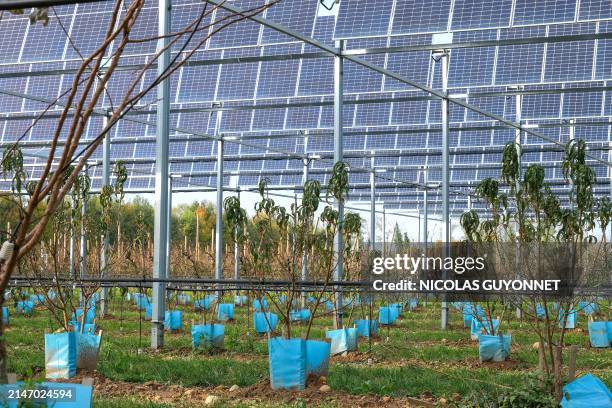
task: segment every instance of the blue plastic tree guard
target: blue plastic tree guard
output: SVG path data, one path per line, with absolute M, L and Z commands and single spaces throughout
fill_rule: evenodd
M 599 308 L 597 304 L 593 302 L 579 302 L 579 310 L 580 310 L 587 316 L 589 316 L 598 312 Z
M 182 322 L 182 311 L 178 310 L 174 310 L 172 311 L 166 311 L 164 321 L 164 329 L 172 331 L 177 331 L 182 330 L 183 325 Z
M 76 374 L 77 351 L 76 340 L 76 333 L 72 332 L 66 332 L 54 334 L 45 334 L 45 369 L 47 378 L 62 378 L 66 379 L 74 377 Z
M 30 296 L 30 301 L 32 301 L 34 305 L 43 304 L 45 301 L 45 296 L 41 294 L 34 294 Z
M 264 334 L 275 330 L 277 326 L 279 320 L 277 314 L 269 312 L 264 313 L 262 312 L 255 312 L 253 321 L 255 330 L 258 334 Z
M 195 300 L 194 304 L 195 310 L 209 310 L 211 306 L 216 300 L 216 296 L 207 296 L 203 299 Z
M 576 325 L 576 311 L 571 309 L 567 316 L 567 320 L 565 322 L 565 328 L 568 329 L 574 329 Z M 564 311 L 563 309 L 559 311 L 559 327 L 561 328 L 563 324 L 563 322 L 565 318 L 565 309 Z
M 94 308 L 95 309 L 98 299 L 98 296 L 100 296 L 96 293 L 89 298 L 86 304 L 88 309 L 90 308 Z
M 415 311 L 418 306 L 418 300 L 416 299 L 411 299 L 407 301 L 407 306 L 410 311 Z
M 84 327 L 83 333 L 91 333 L 91 334 L 95 333 L 96 329 L 96 324 L 94 323 L 86 323 Z M 81 331 L 81 323 L 82 322 L 73 320 L 68 323 L 73 327 L 74 331 L 80 333 Z
M 371 335 L 376 337 L 378 330 L 378 320 L 356 320 L 355 323 L 357 328 L 357 332 L 359 336 L 367 338 Z
M 152 318 L 152 305 L 148 304 L 145 309 L 145 314 L 144 319 L 147 320 L 151 320 Z
M 96 316 L 96 309 L 94 308 L 89 308 L 86 312 L 85 319 L 85 323 L 88 324 L 94 323 Z M 83 308 L 77 308 L 73 314 L 72 319 L 74 321 L 82 322 Z
M 101 341 L 101 336 L 93 333 L 85 333 L 81 334 L 80 332 L 76 334 L 77 368 L 91 370 L 95 370 L 97 367 L 98 357 Z
M 132 297 L 133 300 L 138 309 L 143 310 L 145 309 L 147 305 L 151 303 L 151 301 L 147 295 L 139 293 L 135 293 Z
M 608 338 L 609 343 L 612 345 L 612 321 L 608 321 L 606 325 L 607 328 Z
M 471 327 L 472 318 L 473 318 L 471 313 L 466 313 L 464 310 L 463 315 L 463 323 L 464 327 Z
M 278 337 L 268 340 L 270 378 L 272 389 L 296 389 L 300 390 L 304 389 L 309 374 L 322 375 L 326 374 L 329 363 L 329 358 L 330 348 L 329 344 L 325 342 L 299 339 L 286 339 Z
M 302 322 L 307 321 L 310 319 L 311 313 L 309 309 L 300 309 L 302 310 L 292 311 L 290 313 L 290 319 L 291 321 Z
M 392 303 L 394 304 L 390 304 L 389 307 L 390 308 L 396 313 L 398 318 L 401 314 L 403 310 L 403 306 L 401 304 L 397 303 Z
M 192 347 L 195 349 L 201 347 L 201 346 L 219 348 L 223 348 L 224 340 L 224 325 L 218 324 L 206 324 L 204 325 L 193 325 L 191 330 L 192 342 Z
M 307 376 L 311 374 L 318 376 L 327 376 L 329 367 L 330 349 L 330 344 L 322 341 L 308 340 L 306 342 L 306 368 Z
M 177 302 L 182 305 L 186 305 L 190 303 L 191 303 L 191 296 L 186 294 L 178 294 L 177 297 Z
M 218 320 L 221 321 L 226 321 L 233 320 L 234 318 L 234 304 L 219 304 L 218 307 Z
M 235 295 L 234 302 L 235 305 L 238 306 L 243 306 L 247 304 L 248 303 L 248 299 L 246 295 Z
M 316 302 L 316 298 L 311 296 L 308 296 L 306 299 L 306 303 L 311 304 Z
M 478 339 L 479 341 L 479 356 L 481 362 L 490 361 L 500 362 L 506 360 L 510 354 L 511 340 L 511 335 L 496 335 L 494 336 L 481 334 Z
M 334 304 L 330 301 L 329 300 L 324 302 L 326 310 L 329 312 L 333 311 L 334 309 Z
M 586 374 L 563 387 L 563 396 L 561 403 L 561 408 L 607 408 L 612 406 L 612 394 L 605 384 L 598 378 L 590 374 Z
M 7 306 L 3 306 L 2 309 L 2 320 L 3 326 L 8 326 L 10 322 L 9 308 Z
M 28 300 L 29 301 L 18 301 L 16 310 L 18 313 L 27 314 L 29 315 L 33 313 L 34 308 L 34 304 L 33 302 Z
M 471 331 L 470 335 L 472 340 L 477 340 L 481 334 L 491 335 L 496 334 L 491 332 L 490 322 L 486 319 L 479 320 L 473 317 L 471 325 Z M 493 326 L 494 332 L 496 332 L 499 326 L 499 322 L 497 319 L 493 319 Z
M 380 324 L 389 325 L 393 324 L 396 320 L 398 316 L 397 312 L 397 308 L 385 307 L 380 307 L 379 310 L 379 320 Z
M 253 307 L 255 311 L 260 311 L 269 309 L 268 308 L 268 303 L 266 299 L 265 298 L 261 300 L 261 303 L 259 299 L 254 299 L 253 303 Z
M 330 330 L 326 332 L 326 338 L 331 339 L 331 344 L 330 351 L 332 355 L 339 354 L 350 351 L 357 351 L 358 340 L 357 329 L 355 328 L 342 328 L 344 329 Z
M 605 348 L 610 346 L 610 337 L 608 331 L 608 322 L 589 322 L 588 326 L 590 342 L 592 347 L 601 348 Z
M 35 385 L 31 388 L 27 389 L 49 390 L 57 390 L 56 394 L 57 398 L 53 398 L 53 392 L 48 393 L 50 398 L 42 399 L 33 399 L 27 400 L 7 399 L 9 391 L 26 390 L 22 381 L 15 384 L 0 384 L 0 406 L 8 408 L 17 408 L 24 403 L 28 406 L 42 406 L 57 408 L 91 408 L 93 397 L 93 387 L 80 384 L 49 382 L 43 382 Z
M 544 319 L 546 315 L 546 312 L 543 306 L 543 305 L 538 303 L 536 306 L 536 311 L 535 309 L 536 317 L 539 319 Z
M 137 305 L 138 309 L 143 310 L 145 310 L 148 304 L 149 306 L 151 303 L 150 299 L 146 296 L 140 296 L 142 297 L 138 298 Z

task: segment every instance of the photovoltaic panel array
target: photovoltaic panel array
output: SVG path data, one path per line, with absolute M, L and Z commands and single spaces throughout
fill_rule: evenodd
M 330 13 L 322 10 L 317 1 L 282 0 L 265 11 L 262 17 L 330 45 L 343 38 L 348 51 L 375 50 L 360 57 L 423 85 L 441 89 L 441 66 L 431 57 L 433 33 L 454 32 L 449 65 L 449 93 L 477 107 L 510 120 L 517 120 L 516 99 L 521 94 L 520 120 L 550 139 L 564 143 L 571 137 L 586 139 L 592 155 L 608 161 L 612 112 L 612 20 L 610 1 L 506 0 L 495 2 L 479 0 L 390 0 L 373 3 L 361 0 L 341 0 Z M 297 155 L 314 153 L 322 158 L 311 163 L 311 177 L 326 183 L 333 157 L 333 59 L 311 46 L 255 22 L 244 19 L 209 37 L 210 29 L 198 32 L 183 54 L 198 46 L 191 60 L 171 77 L 171 172 L 184 175 L 174 183 L 177 189 L 201 189 L 216 184 L 216 143 L 206 137 L 220 133 L 242 140 L 226 144 L 224 185 L 254 186 L 265 176 L 273 186 L 290 188 L 301 183 L 302 162 Z M 421 167 L 429 167 L 428 182 L 435 185 L 441 182 L 441 102 L 407 84 L 347 61 L 344 73 L 345 104 L 343 114 L 345 159 L 352 165 L 350 200 L 368 200 L 370 157 L 375 156 L 374 166 L 387 171 L 377 175 L 378 197 L 397 209 L 418 209 L 423 193 L 411 184 L 425 182 Z M 27 159 L 32 178 L 39 174 L 50 132 L 54 130 L 62 106 L 53 106 L 41 121 L 35 119 L 49 104 L 69 89 L 81 56 L 90 54 L 101 41 L 112 11 L 113 1 L 57 7 L 47 26 L 29 24 L 27 17 L 4 14 L 0 22 L 0 145 L 3 149 L 21 137 L 30 155 Z M 502 147 L 516 138 L 515 130 L 487 117 L 452 104 L 450 110 L 451 190 L 468 192 L 484 177 L 498 177 Z M 156 96 L 154 92 L 112 130 L 112 161 L 125 161 L 131 173 L 128 189 L 145 192 L 154 189 L 155 125 Z M 564 198 L 568 195 L 559 166 L 563 156 L 560 147 L 525 133 L 520 140 L 524 146 L 523 168 L 533 163 L 544 163 L 547 178 Z M 115 73 L 99 108 L 107 108 L 123 96 L 133 80 L 135 70 L 147 62 L 155 51 L 155 40 L 130 43 L 121 64 L 132 68 Z M 172 29 L 181 29 L 200 14 L 206 3 L 184 0 L 173 2 Z M 154 38 L 157 34 L 157 3 L 149 0 L 137 22 L 133 38 Z M 599 195 L 609 194 L 609 170 L 602 164 L 591 160 L 599 179 L 595 192 Z M 86 141 L 96 136 L 103 127 L 102 117 L 94 117 L 88 127 Z M 220 129 L 215 129 L 216 113 L 209 112 L 213 101 L 225 102 Z M 262 1 L 242 0 L 229 2 L 245 11 L 261 5 Z M 220 23 L 229 13 L 218 9 L 201 24 Z M 467 205 L 466 197 L 452 195 L 454 211 L 462 211 Z M 140 90 L 155 79 L 155 69 L 148 70 L 137 86 Z M 439 192 L 431 192 L 432 213 L 441 209 Z M 101 168 L 91 167 L 95 187 L 101 187 Z M 180 52 L 183 42 L 173 45 L 173 53 Z M 0 189 L 8 189 L 8 181 L 0 181 Z M 93 157 L 101 160 L 101 149 Z

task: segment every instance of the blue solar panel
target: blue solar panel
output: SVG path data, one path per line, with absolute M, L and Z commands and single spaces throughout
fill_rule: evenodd
M 530 83 L 539 82 L 542 74 L 542 66 L 544 54 L 544 44 L 527 44 L 525 45 L 516 45 L 499 47 L 497 60 L 496 73 L 496 84 L 507 84 Z M 524 28 L 515 28 L 502 31 L 500 38 L 501 40 L 509 39 L 533 37 L 545 35 L 546 31 L 545 27 L 528 27 Z
M 280 97 L 287 97 L 295 95 L 299 66 L 299 60 L 291 61 L 265 61 L 261 63 L 258 83 L 257 98 Z M 295 53 L 299 53 L 301 47 L 297 46 L 284 46 L 272 49 L 273 52 L 266 52 L 266 55 L 274 54 Z
M 389 1 L 379 2 L 374 3 L 366 0 L 343 0 L 340 4 L 340 8 L 334 37 L 339 38 L 361 36 L 384 35 L 388 33 L 391 11 L 393 2 Z
M 79 23 L 73 25 L 70 31 L 71 41 L 67 47 L 66 58 L 80 59 L 84 56 L 88 56 L 96 50 L 103 42 L 107 30 L 111 20 L 111 12 L 106 13 L 78 14 L 74 20 Z
M 203 66 L 199 67 L 183 67 L 180 80 L 180 87 L 178 90 L 178 101 L 183 102 L 190 102 L 213 101 L 215 94 L 215 86 L 219 70 L 219 66 Z M 176 90 L 175 86 L 170 88 Z
M 383 104 L 368 104 L 358 105 L 356 115 L 355 126 L 366 126 L 387 125 L 389 121 L 389 117 L 391 109 L 391 106 L 388 102 Z
M 346 93 L 369 92 L 378 92 L 382 89 L 383 79 L 382 75 L 369 69 L 351 62 L 344 63 L 344 90 Z M 369 39 L 365 40 L 352 41 L 352 47 L 374 47 L 386 45 L 386 40 L 382 39 Z M 372 55 L 364 56 L 363 59 L 378 66 L 384 66 L 385 57 L 382 53 L 378 55 Z
M 320 107 L 300 107 L 298 108 L 292 108 L 288 109 L 286 127 L 290 129 L 305 129 L 316 128 L 318 124 L 319 120 L 320 112 Z
M 412 133 L 410 134 L 399 134 L 397 137 L 397 148 L 404 149 L 413 148 L 417 148 L 425 146 L 427 142 L 428 135 L 425 133 Z
M 573 23 L 581 20 L 610 18 L 609 1 L 569 0 L 504 0 L 497 2 L 477 0 L 398 0 L 374 3 L 356 0 L 342 0 L 336 29 L 334 17 L 315 17 L 317 2 L 282 2 L 267 10 L 264 17 L 332 45 L 334 37 L 347 39 L 348 49 L 430 44 L 433 32 L 446 32 L 450 22 L 456 44 L 476 41 L 610 32 L 612 21 Z M 508 85 L 523 84 L 526 90 L 544 90 L 551 94 L 523 96 L 522 120 L 549 126 L 537 130 L 561 142 L 569 138 L 568 127 L 560 128 L 561 119 L 582 118 L 587 121 L 612 113 L 612 97 L 603 91 L 556 93 L 559 88 L 602 86 L 612 77 L 611 40 L 451 49 L 449 76 L 450 94 L 468 94 L 468 102 L 486 111 L 515 120 L 515 96 L 474 97 L 475 92 L 506 92 Z M 325 106 L 230 110 L 223 113 L 222 132 L 253 132 L 310 129 L 308 152 L 317 153 L 333 151 L 332 125 L 333 58 L 327 58 L 184 67 L 171 77 L 172 108 L 210 108 L 211 101 L 224 100 L 225 107 L 322 102 Z M 440 155 L 414 155 L 415 149 L 441 147 L 440 100 L 363 103 L 370 98 L 402 98 L 426 95 L 396 81 L 346 61 L 345 66 L 345 149 L 357 154 L 372 149 L 394 154 L 377 158 L 377 166 L 440 164 Z M 66 68 L 65 59 L 78 58 L 58 23 L 52 19 L 49 27 L 29 26 L 26 17 L 5 16 L 0 22 L 0 64 L 41 61 L 35 64 L 0 65 L 0 76 L 3 72 Z M 318 51 L 311 46 L 302 46 L 289 37 L 252 22 L 242 22 L 224 30 L 194 56 L 194 60 L 274 55 Z M 271 160 L 248 163 L 248 156 L 263 154 L 267 148 L 302 153 L 305 139 L 293 136 L 251 139 L 252 147 L 227 142 L 224 154 L 244 156 L 243 160 L 226 160 L 226 170 L 301 170 L 301 160 Z M 499 125 L 493 120 L 451 104 L 449 111 L 452 124 L 451 145 L 459 147 L 501 146 L 514 139 L 514 129 L 471 130 L 469 124 L 480 126 Z M 59 8 L 61 20 L 72 33 L 75 45 L 86 54 L 99 44 L 109 14 L 109 2 Z M 367 60 L 413 80 L 441 89 L 440 64 L 432 62 L 430 50 L 365 56 Z M 172 171 L 189 173 L 214 170 L 214 141 L 172 141 L 171 156 L 203 160 L 172 164 Z M 0 78 L 0 87 L 52 99 L 71 86 L 72 74 L 60 76 L 35 76 L 13 80 Z M 54 120 L 44 120 L 26 132 L 32 120 L 0 121 L 0 134 L 3 141 L 14 140 L 25 132 L 28 140 L 44 140 L 53 129 Z M 207 112 L 171 113 L 171 124 L 195 133 L 214 134 L 215 119 Z M 151 159 L 156 155 L 152 138 L 146 143 L 114 144 L 112 157 Z M 180 28 L 197 17 L 204 4 L 193 0 L 180 0 L 173 3 L 173 28 Z M 151 2 L 142 14 L 133 34 L 134 39 L 157 36 L 157 4 Z M 113 138 L 155 136 L 156 127 L 124 121 L 115 126 Z M 0 94 L 1 112 L 39 111 L 47 105 Z M 115 103 L 121 99 L 136 76 L 131 72 L 116 72 L 107 89 Z M 576 135 L 592 142 L 608 142 L 609 125 L 576 127 Z M 499 153 L 452 155 L 453 164 L 499 163 Z M 155 49 L 156 40 L 145 44 L 130 44 L 128 54 L 138 54 L 122 63 L 143 63 Z M 487 170 L 453 170 L 452 180 L 464 182 L 483 177 Z M 151 113 L 136 118 L 155 122 L 156 92 L 150 93 L 142 102 Z M 302 178 L 298 175 L 273 176 L 273 183 L 298 184 Z M 136 177 L 129 186 L 153 187 L 153 177 Z M 210 177 L 184 178 L 175 185 L 215 182 Z M 414 172 L 389 170 L 387 176 L 410 179 Z M 101 118 L 94 118 L 87 137 L 93 137 L 101 127 Z M 242 1 L 231 4 L 248 9 L 264 0 Z M 150 70 L 136 89 L 151 83 L 156 70 Z M 524 142 L 540 147 L 541 139 L 524 134 Z M 370 167 L 369 160 L 351 158 L 351 165 Z M 241 183 L 254 184 L 260 176 L 240 177 Z M 369 175 L 360 173 L 351 180 L 369 183 Z M 313 167 L 330 168 L 328 163 L 313 163 Z M 196 41 L 206 36 L 206 29 L 196 35 Z M 214 14 L 217 21 L 227 13 L 220 11 Z M 533 157 L 536 162 L 545 156 L 537 152 Z M 139 169 L 150 174 L 153 166 Z M 110 100 L 104 96 L 104 106 L 110 106 Z M 404 156 L 395 149 L 407 149 Z M 434 131 L 425 131 L 429 122 Z M 326 135 L 315 135 L 317 128 Z M 99 148 L 94 157 L 102 157 Z
M 506 106 L 510 105 L 514 106 L 514 102 L 514 97 L 508 97 L 501 96 L 497 97 L 491 97 L 481 98 L 475 97 L 469 98 L 468 102 L 473 105 L 487 112 L 495 114 L 495 115 L 509 117 L 506 113 Z M 468 120 L 483 120 L 483 116 L 472 111 L 468 111 L 467 116 Z M 507 102 L 513 102 L 513 103 L 505 103 Z
M 219 83 L 224 85 L 219 87 L 216 96 L 217 100 L 242 99 L 253 99 L 255 92 L 255 88 L 257 81 L 258 63 L 245 63 L 243 64 L 229 64 L 221 66 L 221 73 Z M 240 56 L 243 52 L 226 52 L 224 56 L 229 57 L 236 53 Z
M 266 109 L 264 110 L 256 110 L 254 114 L 252 130 L 280 129 L 284 128 L 285 119 L 286 115 L 286 109 Z
M 486 28 L 507 27 L 510 23 L 510 19 L 512 7 L 512 0 L 485 1 L 479 0 L 456 0 L 454 5 L 451 28 L 453 30 L 477 28 Z
M 392 27 L 392 34 L 401 34 L 425 32 L 446 31 L 450 12 L 451 0 L 442 0 L 438 1 L 424 0 L 396 0 L 395 12 Z
M 329 58 L 322 58 L 320 59 L 313 59 L 303 60 L 301 65 L 299 86 L 298 91 L 298 95 L 328 95 L 333 93 L 333 61 Z
M 35 77 L 29 78 L 26 87 L 26 91 L 28 94 L 42 98 L 46 98 L 48 97 L 55 98 L 59 96 L 59 86 L 61 78 L 57 76 L 43 76 L 39 77 Z M 23 110 L 44 110 L 48 104 L 29 100 L 25 100 Z
M 27 18 L 21 18 L 7 19 L 3 17 L 0 21 L 0 63 L 18 62 L 23 43 L 24 35 L 28 29 L 29 24 Z
M 393 106 L 392 116 L 391 120 L 393 124 L 421 124 L 425 123 L 427 116 L 427 109 L 428 105 L 427 101 L 420 100 L 416 101 L 395 102 Z
M 514 25 L 540 24 L 554 22 L 570 22 L 574 21 L 576 8 L 576 0 L 541 0 L 537 1 L 531 0 L 516 0 L 514 19 Z
M 60 21 L 55 17 L 50 17 L 48 25 L 46 27 L 41 24 L 30 25 L 28 28 L 28 33 L 23 47 L 23 51 L 21 55 L 21 61 L 29 62 L 30 61 L 48 61 L 59 60 L 63 57 L 67 39 L 65 32 L 63 31 L 59 21 L 66 27 L 70 26 L 71 17 L 60 16 Z
M 265 17 L 269 20 L 296 31 L 307 36 L 311 36 L 317 7 L 313 2 L 304 1 L 300 2 L 284 1 L 277 3 L 267 10 Z M 291 41 L 295 40 L 273 29 L 265 28 L 263 35 L 263 43 L 266 44 Z
M 213 22 L 213 30 L 217 32 L 210 40 L 210 47 L 215 48 L 234 47 L 252 45 L 258 44 L 260 30 L 263 28 L 258 24 L 247 19 L 243 19 L 239 22 L 237 17 L 226 11 L 219 9 L 216 12 L 216 16 Z M 243 10 L 249 10 L 254 9 L 264 3 L 260 0 L 237 0 L 232 2 L 232 6 L 236 7 Z
M 563 111 L 562 116 L 566 118 L 586 116 L 598 116 L 602 114 L 601 109 L 603 97 L 603 93 L 599 92 L 594 92 L 590 93 L 570 93 L 564 94 L 563 103 Z
M 545 79 L 548 81 L 570 81 L 591 79 L 593 70 L 594 43 L 591 41 L 579 41 L 572 42 L 548 44 L 546 56 Z M 551 26 L 549 29 L 549 35 L 567 35 L 593 33 L 595 29 L 595 25 L 591 23 L 581 23 L 579 24 Z
M 492 84 L 494 67 L 495 51 L 495 47 L 478 47 L 480 48 L 458 49 L 451 51 L 449 67 L 449 87 L 484 85 Z M 455 34 L 454 41 L 461 42 L 488 40 L 495 40 L 497 35 L 495 31 L 474 31 L 472 32 L 462 32 Z
M 401 75 L 418 83 L 427 84 L 432 63 L 430 51 L 417 51 L 419 52 L 399 53 L 389 54 L 387 61 L 387 68 L 393 72 Z M 422 36 L 398 37 L 392 37 L 390 43 L 391 47 L 410 45 L 431 44 L 431 36 L 427 35 Z M 384 90 L 399 90 L 414 89 L 407 85 L 391 78 L 385 78 Z
M 603 19 L 607 19 L 612 18 L 612 7 L 609 0 L 581 0 L 580 5 L 579 12 L 579 16 L 580 20 Z
M 232 111 L 225 111 L 222 116 L 221 125 L 221 131 L 225 132 L 234 131 L 245 131 L 250 130 L 252 117 L 255 111 L 247 110 L 234 110 Z
M 597 45 L 595 76 L 596 79 L 608 79 L 612 78 L 612 39 L 606 39 L 602 40 L 598 40 Z M 599 32 L 612 32 L 612 22 L 608 21 L 599 23 Z

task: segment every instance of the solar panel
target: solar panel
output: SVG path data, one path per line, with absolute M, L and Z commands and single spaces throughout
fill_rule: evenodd
M 455 0 L 452 18 L 451 29 L 456 30 L 478 28 L 490 28 L 505 27 L 509 26 L 513 0 L 501 0 L 489 2 L 480 0 Z
M 389 1 L 373 3 L 366 0 L 343 0 L 340 5 L 338 20 L 336 26 L 335 37 L 340 38 L 348 36 L 363 36 L 384 35 L 388 32 L 391 13 L 393 3 Z
M 183 128 L 184 132 L 171 131 L 172 170 L 186 176 L 176 186 L 214 185 L 216 177 L 187 175 L 214 171 L 217 144 L 201 136 L 215 134 L 215 116 L 208 113 L 212 101 L 223 100 L 225 106 L 220 132 L 249 138 L 248 145 L 225 143 L 226 171 L 248 171 L 238 179 L 241 185 L 255 185 L 263 173 L 292 170 L 290 174 L 271 176 L 271 184 L 292 185 L 301 183 L 301 159 L 270 160 L 269 155 L 304 152 L 304 138 L 296 131 L 309 130 L 307 152 L 326 155 L 326 161 L 311 162 L 311 168 L 329 170 L 333 148 L 333 57 L 298 59 L 294 56 L 319 50 L 251 21 L 243 21 L 222 30 L 194 54 L 193 64 L 182 68 L 171 77 L 171 126 Z M 348 50 L 431 45 L 432 33 L 454 31 L 453 43 L 469 45 L 477 42 L 606 33 L 612 29 L 609 1 L 505 0 L 494 2 L 478 0 L 399 0 L 374 3 L 357 0 L 341 0 L 338 16 L 317 14 L 317 2 L 281 2 L 265 12 L 263 17 L 331 45 L 337 39 L 346 38 Z M 569 139 L 568 119 L 577 121 L 576 136 L 592 144 L 609 142 L 612 98 L 605 88 L 612 78 L 611 39 L 576 41 L 454 48 L 450 51 L 449 92 L 486 111 L 515 121 L 515 96 L 507 93 L 515 84 L 525 91 L 520 117 L 548 137 L 563 142 Z M 423 98 L 424 92 L 346 60 L 344 68 L 344 108 L 345 148 L 353 167 L 370 167 L 370 149 L 378 154 L 374 165 L 386 168 L 389 179 L 418 180 L 413 166 L 441 164 L 440 101 Z M 25 17 L 8 16 L 0 21 L 0 88 L 52 100 L 72 86 L 72 73 L 11 78 L 4 74 L 32 71 L 63 70 L 78 66 L 79 52 L 89 54 L 99 44 L 110 15 L 110 2 L 57 8 L 60 19 L 53 17 L 48 26 L 30 25 Z M 453 182 L 466 184 L 490 175 L 497 178 L 502 146 L 515 138 L 515 130 L 452 103 L 449 110 L 451 124 L 450 139 Z M 153 189 L 156 92 L 151 92 L 139 105 L 137 114 L 119 122 L 112 133 L 114 141 L 111 158 L 127 160 L 134 175 L 129 188 Z M 43 142 L 54 129 L 57 114 L 30 127 L 33 119 L 47 104 L 0 93 L 0 140 L 5 144 L 24 135 L 27 142 Z M 432 61 L 430 49 L 412 51 L 368 54 L 361 58 L 425 85 L 441 89 L 440 64 Z M 114 73 L 102 105 L 108 107 L 123 97 L 135 78 L 135 70 Z M 525 154 L 525 163 L 559 162 L 560 154 L 536 150 L 553 148 L 551 144 L 524 132 L 523 142 L 537 151 Z M 183 0 L 173 3 L 172 18 L 175 29 L 191 22 L 204 9 L 202 2 Z M 142 12 L 133 34 L 136 39 L 157 36 L 157 8 L 152 2 Z M 141 64 L 154 53 L 156 41 L 130 44 L 123 64 Z M 93 138 L 102 127 L 101 117 L 93 117 L 86 137 Z M 239 0 L 230 4 L 247 9 L 262 5 L 262 1 Z M 156 78 L 152 69 L 135 85 L 138 91 Z M 211 64 L 207 61 L 245 57 L 262 60 Z M 368 173 L 354 173 L 350 181 L 369 184 Z M 207 29 L 197 33 L 188 51 L 208 35 Z M 203 23 L 221 20 L 228 12 L 218 11 Z M 442 178 L 439 169 L 431 169 L 430 180 L 435 183 Z M 546 177 L 561 178 L 550 165 Z M 403 193 L 393 186 L 388 192 L 399 197 Z M 328 176 L 320 173 L 312 176 L 324 182 Z M 199 139 L 185 139 L 191 132 L 200 135 Z M 607 159 L 607 151 L 591 151 Z M 184 45 L 182 40 L 172 48 L 174 52 Z M 137 169 L 134 161 L 148 162 Z M 130 118 L 154 123 L 134 123 Z M 101 159 L 101 148 L 93 156 Z
M 392 27 L 392 34 L 401 34 L 442 31 L 447 30 L 452 0 L 442 0 L 434 2 L 427 0 L 396 0 L 395 10 Z
M 541 1 L 525 0 L 516 0 L 514 15 L 514 24 L 519 25 L 538 24 L 556 22 L 573 22 L 575 18 L 576 6 L 576 0 L 545 0 Z

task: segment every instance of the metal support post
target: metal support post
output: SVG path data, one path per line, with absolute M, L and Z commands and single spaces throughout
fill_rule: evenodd
M 215 279 L 219 281 L 223 278 L 223 188 L 224 142 L 220 131 L 222 116 L 222 110 L 216 111 L 216 125 L 215 130 L 218 138 L 217 145 L 217 171 L 216 194 L 216 201 L 217 211 L 216 215 L 215 244 Z M 217 292 L 218 300 L 221 301 L 222 295 L 222 286 L 219 282 L 217 285 Z M 222 108 L 222 103 L 214 103 L 213 107 Z
M 169 195 L 169 118 L 170 96 L 170 81 L 167 77 L 157 86 L 157 108 L 156 145 L 155 180 L 154 238 L 153 279 L 165 279 L 167 275 L 167 248 L 169 237 L 168 215 L 169 207 L 168 199 Z M 171 0 L 159 0 L 158 6 L 159 18 L 157 51 L 162 51 L 158 63 L 158 76 L 163 75 L 169 66 L 171 57 L 169 43 L 170 39 L 169 34 L 171 30 Z M 152 349 L 162 348 L 164 344 L 164 324 L 166 296 L 166 284 L 162 282 L 153 282 L 153 294 L 151 340 Z
M 344 159 L 343 150 L 344 146 L 343 139 L 343 73 L 343 58 L 339 55 L 334 55 L 334 105 L 333 109 L 334 113 L 334 163 L 342 162 Z M 339 281 L 343 279 L 344 273 L 344 261 L 343 257 L 344 247 L 343 236 L 342 232 L 344 220 L 344 203 L 341 201 L 336 203 L 338 214 L 338 230 L 335 237 L 334 248 L 336 262 L 336 266 L 333 277 L 335 281 Z M 343 327 L 343 303 L 342 288 L 336 285 L 335 290 L 334 326 L 337 330 Z M 344 41 L 341 40 L 336 42 L 336 47 L 340 53 L 344 48 Z

